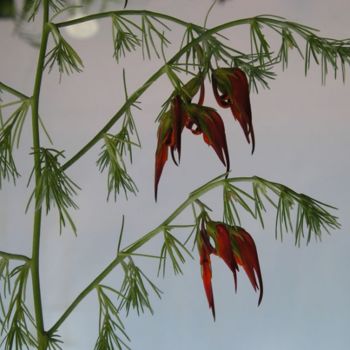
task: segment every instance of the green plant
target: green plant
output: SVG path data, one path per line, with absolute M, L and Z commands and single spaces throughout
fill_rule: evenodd
M 261 279 L 257 259 L 249 260 L 253 251 L 247 231 L 239 236 L 243 212 L 264 224 L 263 216 L 269 205 L 276 209 L 276 237 L 289 230 L 295 233 L 295 243 L 299 245 L 303 237 L 309 242 L 313 236 L 320 238 L 323 231 L 339 228 L 338 220 L 331 212 L 334 208 L 303 194 L 298 193 L 284 185 L 258 177 L 229 177 L 230 163 L 225 128 L 218 111 L 211 106 L 205 106 L 204 81 L 209 79 L 213 85 L 215 98 L 220 108 L 230 108 L 254 150 L 255 141 L 249 97 L 249 88 L 257 91 L 275 77 L 274 68 L 280 65 L 285 68 L 288 64 L 290 50 L 295 49 L 304 61 L 306 74 L 312 63 L 320 64 L 323 83 L 330 69 L 336 74 L 340 68 L 345 80 L 345 68 L 350 62 L 350 40 L 336 40 L 320 37 L 314 29 L 274 16 L 261 16 L 231 21 L 212 28 L 185 22 L 172 16 L 145 10 L 126 10 L 102 12 L 67 21 L 57 20 L 65 9 L 64 1 L 36 0 L 24 9 L 24 15 L 31 20 L 42 14 L 42 31 L 36 75 L 32 95 L 28 96 L 2 82 L 0 86 L 2 93 L 0 128 L 0 186 L 6 180 L 16 182 L 19 172 L 14 156 L 15 148 L 19 146 L 25 119 L 31 113 L 33 172 L 26 177 L 34 183 L 33 193 L 29 194 L 27 209 L 32 204 L 34 213 L 33 246 L 31 257 L 0 251 L 0 326 L 4 349 L 37 348 L 41 350 L 63 348 L 58 333 L 61 325 L 87 295 L 95 290 L 99 306 L 99 333 L 95 349 L 129 348 L 127 335 L 120 313 L 125 308 L 127 315 L 133 308 L 137 312 L 152 311 L 149 294 L 160 296 L 160 290 L 135 261 L 139 255 L 158 259 L 158 272 L 166 273 L 166 263 L 171 266 L 175 274 L 181 273 L 183 263 L 192 256 L 191 245 L 197 244 L 199 248 L 205 288 L 214 316 L 214 306 L 210 282 L 211 278 L 210 255 L 215 254 L 222 258 L 235 275 L 239 264 L 245 269 L 255 289 L 262 291 L 262 283 L 257 283 L 253 277 L 255 272 Z M 97 163 L 99 171 L 108 170 L 107 182 L 108 198 L 112 195 L 115 200 L 121 195 L 137 194 L 137 188 L 127 169 L 128 160 L 132 161 L 133 149 L 141 145 L 133 113 L 139 99 L 161 77 L 166 77 L 175 90 L 160 109 L 156 158 L 155 195 L 170 150 L 173 161 L 179 165 L 182 150 L 181 141 L 182 132 L 187 128 L 195 135 L 201 135 L 226 167 L 227 172 L 199 187 L 158 226 L 124 248 L 122 239 L 124 227 L 121 228 L 116 256 L 76 298 L 49 329 L 45 328 L 40 288 L 39 259 L 43 208 L 47 214 L 54 206 L 58 211 L 60 231 L 68 223 L 75 234 L 77 230 L 69 211 L 77 208 L 74 199 L 80 189 L 79 185 L 68 176 L 66 170 L 73 166 L 97 143 L 102 142 L 102 148 Z M 125 102 L 101 130 L 75 154 L 63 162 L 64 151 L 53 148 L 43 148 L 40 139 L 42 133 L 47 134 L 43 121 L 39 116 L 39 104 L 43 74 L 57 68 L 60 74 L 71 74 L 83 71 L 83 61 L 62 34 L 62 28 L 108 17 L 112 24 L 114 56 L 118 62 L 130 52 L 139 50 L 145 59 L 160 59 L 165 61 L 132 95 L 127 92 L 124 74 Z M 239 26 L 247 26 L 250 33 L 250 52 L 241 52 L 230 46 L 219 32 Z M 210 209 L 203 199 L 203 195 L 216 188 L 223 189 L 223 216 L 221 222 L 210 220 Z M 185 30 L 179 50 L 168 60 L 166 48 L 171 45 L 167 35 L 171 25 L 179 25 Z M 153 238 L 162 235 L 164 240 L 158 256 L 145 255 L 140 249 Z M 124 280 L 118 289 L 102 284 L 106 276 L 118 266 Z M 177 223 L 178 216 L 186 210 L 193 210 L 193 222 L 189 224 Z M 269 30 L 277 34 L 280 40 L 278 50 L 274 51 L 265 31 Z M 176 235 L 177 229 L 188 230 L 189 238 L 182 242 Z M 32 292 L 33 309 L 26 293 L 30 287 Z M 110 130 L 113 126 L 120 127 L 114 135 Z M 52 38 L 52 47 L 48 49 L 49 39 Z M 31 288 L 27 283 L 30 275 L 32 283 Z

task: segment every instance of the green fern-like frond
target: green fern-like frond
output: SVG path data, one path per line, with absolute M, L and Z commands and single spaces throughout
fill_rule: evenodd
M 13 149 L 12 144 L 13 146 L 12 127 L 7 125 L 6 128 L 3 124 L 0 128 L 0 189 L 1 189 L 3 179 L 8 181 L 12 179 L 14 183 L 16 183 L 16 179 L 20 176 L 17 169 L 13 156 Z
M 127 345 L 126 341 L 130 341 L 129 337 L 125 331 L 124 325 L 119 315 L 119 311 L 118 309 L 109 296 L 105 287 L 100 285 L 96 287 L 98 297 L 99 307 L 99 329 L 98 338 L 95 344 L 94 350 L 113 350 L 117 349 L 121 350 L 125 349 L 130 350 L 132 349 Z
M 121 16 L 114 14 L 113 13 L 112 17 L 112 30 L 114 49 L 114 53 L 113 55 L 118 63 L 122 56 L 125 57 L 126 53 L 134 51 L 141 46 L 141 40 L 135 32 L 135 29 L 140 32 L 140 28 L 135 24 L 129 20 L 125 19 Z
M 161 57 L 159 48 L 166 47 L 171 43 L 164 34 L 164 30 L 171 30 L 166 24 L 155 17 L 144 15 L 143 14 L 141 23 L 142 45 L 142 50 L 143 58 L 152 59 L 152 51 L 156 55 L 157 59 Z M 161 26 L 162 28 L 157 27 L 157 24 Z
M 158 270 L 158 275 L 162 271 L 163 276 L 165 276 L 167 259 L 170 259 L 171 266 L 175 275 L 183 273 L 181 266 L 186 262 L 185 256 L 192 258 L 190 251 L 186 248 L 185 244 L 181 242 L 173 235 L 172 235 L 170 231 L 173 227 L 165 227 L 163 230 L 163 234 L 164 242 L 161 249 Z
M 128 140 L 128 134 L 124 129 L 116 135 L 112 135 L 108 134 L 103 137 L 105 142 L 99 158 L 97 162 L 100 172 L 103 172 L 106 168 L 108 169 L 107 184 L 108 194 L 107 199 L 109 199 L 110 194 L 113 193 L 115 201 L 122 190 L 128 199 L 128 193 L 136 194 L 138 190 L 136 185 L 133 180 L 127 172 L 125 162 L 124 162 L 122 153 L 126 143 L 131 144 Z
M 29 349 L 37 346 L 36 339 L 32 333 L 32 329 L 35 328 L 35 321 L 26 303 L 26 297 L 27 283 L 30 271 L 30 263 L 24 264 L 16 267 L 10 272 L 9 277 L 10 279 L 14 279 L 13 288 L 11 292 L 10 300 L 4 309 L 4 318 L 1 325 L 0 334 L 4 335 L 3 340 L 4 350 L 12 350 L 14 349 L 19 350 L 26 348 Z
M 131 308 L 136 310 L 137 314 L 144 313 L 145 309 L 148 309 L 152 314 L 153 312 L 149 298 L 149 290 L 153 291 L 160 299 L 161 293 L 160 289 L 143 273 L 143 272 L 134 262 L 132 258 L 129 257 L 127 262 L 124 261 L 121 263 L 124 271 L 124 278 L 120 290 L 120 292 L 123 296 L 118 308 L 120 310 L 125 309 L 128 316 Z
M 68 223 L 71 227 L 74 233 L 76 233 L 76 227 L 68 211 L 69 208 L 78 209 L 78 207 L 72 198 L 80 188 L 74 181 L 70 179 L 62 169 L 59 160 L 60 156 L 64 158 L 63 152 L 52 149 L 41 148 L 38 150 L 41 166 L 41 176 L 37 188 L 34 189 L 27 204 L 27 211 L 33 198 L 37 196 L 37 209 L 44 206 L 47 215 L 53 205 L 57 208 L 59 215 L 60 232 L 62 232 L 62 228 Z
M 64 73 L 69 75 L 75 72 L 81 72 L 84 66 L 82 61 L 80 57 L 77 52 L 73 49 L 63 37 L 55 26 L 51 23 L 52 32 L 55 43 L 55 46 L 47 53 L 46 57 L 45 68 L 48 67 L 50 72 L 52 71 L 53 67 L 57 64 L 60 75 Z

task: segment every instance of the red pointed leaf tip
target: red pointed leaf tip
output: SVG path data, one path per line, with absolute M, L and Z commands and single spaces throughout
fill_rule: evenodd
M 226 167 L 228 172 L 230 168 L 230 163 L 227 143 L 225 129 L 224 124 L 220 116 L 214 109 L 196 104 L 191 104 L 186 107 L 186 112 L 187 118 L 185 126 L 192 131 L 193 134 L 203 134 L 203 138 L 205 142 L 213 148 L 220 160 Z
M 202 270 L 202 278 L 209 306 L 212 310 L 215 320 L 215 311 L 213 294 L 211 281 L 212 275 L 210 255 L 214 254 L 218 256 L 223 260 L 233 273 L 235 285 L 235 289 L 237 289 L 237 282 L 236 271 L 238 271 L 238 265 L 241 265 L 245 271 L 255 291 L 260 290 L 258 305 L 261 303 L 263 295 L 263 285 L 261 272 L 256 247 L 253 239 L 250 234 L 246 232 L 243 228 L 230 226 L 221 222 L 207 221 L 203 221 L 202 226 L 198 240 L 198 246 L 200 257 L 200 262 Z M 210 242 L 209 237 L 214 241 L 215 246 L 213 247 Z
M 168 119 L 165 114 L 163 120 L 161 120 L 158 128 L 157 137 L 158 137 L 157 148 L 155 154 L 155 180 L 154 184 L 155 188 L 155 200 L 157 200 L 158 184 L 165 164 L 168 158 L 168 150 L 170 143 L 172 132 Z
M 216 224 L 216 251 L 218 256 L 221 257 L 232 272 L 234 277 L 235 291 L 237 291 L 237 276 L 236 271 L 238 271 L 238 266 L 233 253 L 231 240 L 230 233 L 226 225 L 222 224 Z
M 175 161 L 175 157 L 173 156 L 174 163 L 177 165 L 180 161 L 181 153 L 181 136 L 184 126 L 184 117 L 182 113 L 182 106 L 181 99 L 179 96 L 175 96 L 172 102 L 171 111 L 172 111 L 173 123 L 173 127 L 174 141 L 172 147 L 172 156 L 174 150 L 177 150 L 178 156 L 178 162 Z
M 198 105 L 203 105 L 205 94 L 205 90 L 204 81 L 202 81 L 200 87 L 200 94 L 199 96 Z
M 260 290 L 258 305 L 261 303 L 263 295 L 263 284 L 258 255 L 254 241 L 250 234 L 241 228 L 233 228 L 232 232 L 233 236 L 234 244 L 237 249 L 234 251 L 236 260 L 238 264 L 242 266 L 246 273 L 255 291 Z
M 202 279 L 209 306 L 212 311 L 213 317 L 215 321 L 215 310 L 214 299 L 211 281 L 212 277 L 211 262 L 210 255 L 213 251 L 213 248 L 210 243 L 206 231 L 202 229 L 200 233 L 200 238 L 198 243 L 199 247 L 200 262 L 202 275 Z
M 219 68 L 213 71 L 212 78 L 212 82 L 214 95 L 219 106 L 226 108 L 230 107 L 234 117 L 240 124 L 243 130 L 248 143 L 252 142 L 252 153 L 254 152 L 255 146 L 255 137 L 252 122 L 252 117 L 249 93 L 249 84 L 245 73 L 238 67 L 232 68 Z

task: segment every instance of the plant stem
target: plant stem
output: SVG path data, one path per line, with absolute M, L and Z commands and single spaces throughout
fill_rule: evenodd
M 30 98 L 17 90 L 7 85 L 2 82 L 0 82 L 0 88 L 4 89 L 5 90 L 13 95 L 14 95 L 20 98 L 21 99 L 26 99 Z
M 32 125 L 33 143 L 35 186 L 36 186 L 35 193 L 34 221 L 33 230 L 32 253 L 31 268 L 34 306 L 37 334 L 38 350 L 45 350 L 47 347 L 47 336 L 44 329 L 44 325 L 40 284 L 40 260 L 39 262 L 40 254 L 41 217 L 42 216 L 42 212 L 39 201 L 40 201 L 40 195 L 38 192 L 39 184 L 41 180 L 41 166 L 39 150 L 40 146 L 39 117 L 39 102 L 45 59 L 48 37 L 50 30 L 48 25 L 49 7 L 48 0 L 43 0 L 43 18 L 41 44 L 39 54 L 35 79 L 32 103 Z
M 89 15 L 63 22 L 60 22 L 55 24 L 58 28 L 70 26 L 89 21 L 109 17 L 113 15 L 118 15 L 125 16 L 129 15 L 144 16 L 149 16 L 164 19 L 183 26 L 188 26 L 190 23 L 187 22 L 175 17 L 161 13 L 145 10 L 123 10 L 121 11 L 110 11 L 99 13 Z M 197 25 L 190 24 L 195 28 L 204 29 Z
M 1 257 L 12 260 L 20 260 L 25 262 L 29 262 L 31 259 L 28 257 L 24 255 L 10 253 L 8 252 L 0 251 L 0 257 Z

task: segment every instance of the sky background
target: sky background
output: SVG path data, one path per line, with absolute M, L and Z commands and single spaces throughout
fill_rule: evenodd
M 350 240 L 349 190 L 350 166 L 348 151 L 350 146 L 349 129 L 350 71 L 345 83 L 329 74 L 326 85 L 322 87 L 320 68 L 314 65 L 305 79 L 303 60 L 292 54 L 288 71 L 277 70 L 278 78 L 270 83 L 270 89 L 251 94 L 256 149 L 253 156 L 240 128 L 226 109 L 221 114 L 225 122 L 231 161 L 232 176 L 258 176 L 281 183 L 336 207 L 342 228 L 323 237 L 322 242 L 311 241 L 307 247 L 304 241 L 299 249 L 294 246 L 293 235 L 287 234 L 282 243 L 275 239 L 274 227 L 275 213 L 271 207 L 267 214 L 265 230 L 247 216 L 242 224 L 255 239 L 264 281 L 264 299 L 257 308 L 258 295 L 254 293 L 245 274 L 241 270 L 238 280 L 238 293 L 234 293 L 232 275 L 223 262 L 213 258 L 213 281 L 217 318 L 213 321 L 203 289 L 197 252 L 193 250 L 194 260 L 188 259 L 183 268 L 184 276 L 174 276 L 169 268 L 165 278 L 157 278 L 157 262 L 141 259 L 136 260 L 164 293 L 161 300 L 151 296 L 154 315 L 132 313 L 124 321 L 133 349 L 238 349 L 243 350 L 288 349 L 348 349 L 350 342 L 349 256 Z M 67 172 L 83 188 L 76 200 L 80 209 L 72 213 L 79 231 L 77 238 L 66 228 L 60 237 L 56 211 L 44 218 L 41 255 L 41 269 L 45 326 L 50 327 L 81 290 L 113 259 L 123 214 L 125 217 L 125 246 L 157 226 L 197 187 L 225 171 L 215 154 L 200 140 L 187 133 L 184 137 L 181 165 L 166 164 L 159 186 L 158 203 L 153 196 L 154 156 L 156 144 L 156 126 L 154 122 L 162 104 L 173 90 L 167 80 L 163 77 L 140 98 L 142 111 L 134 111 L 143 149 L 136 150 L 130 172 L 139 189 L 139 196 L 106 203 L 106 173 L 101 175 L 95 165 L 101 143 Z M 56 70 L 44 76 L 40 108 L 40 114 L 54 141 L 54 147 L 65 152 L 68 159 L 99 130 L 118 109 L 124 98 L 121 72 L 125 67 L 128 89 L 131 93 L 162 65 L 162 60 L 142 61 L 140 51 L 117 64 L 112 56 L 113 50 L 110 20 L 102 20 L 96 35 L 89 39 L 75 39 L 65 31 L 61 32 L 83 59 L 85 72 L 62 77 L 61 84 Z M 274 14 L 320 29 L 321 36 L 343 39 L 350 37 L 349 17 L 350 5 L 348 0 L 320 1 L 248 1 L 228 0 L 214 8 L 208 20 L 208 27 L 235 19 L 263 14 Z M 16 187 L 5 182 L 0 194 L 0 249 L 30 255 L 31 249 L 31 212 L 24 214 L 25 206 L 31 191 L 26 185 L 31 168 L 31 129 L 27 121 L 20 150 L 16 154 L 16 161 L 22 175 Z M 9 21 L 0 21 L 0 80 L 30 96 L 32 90 L 38 51 L 14 33 L 14 24 Z M 98 311 L 95 293 L 91 293 L 62 326 L 59 332 L 65 342 L 64 349 L 92 349 L 97 336 Z M 129 0 L 129 8 L 144 8 L 177 16 L 187 21 L 202 24 L 211 1 Z M 244 27 L 225 32 L 235 47 L 248 48 L 249 28 Z M 206 201 L 214 210 L 213 218 L 220 220 L 219 190 L 205 197 Z M 143 249 L 144 253 L 159 254 L 162 242 L 158 238 Z M 184 29 L 173 25 L 170 39 L 177 48 Z M 104 282 L 115 287 L 120 286 L 122 274 L 117 270 Z M 205 104 L 215 106 L 209 84 Z M 35 35 L 38 26 L 24 25 L 23 30 Z M 183 223 L 191 221 L 191 212 L 182 215 Z M 179 240 L 187 237 L 188 231 L 178 231 Z M 176 50 L 172 47 L 168 52 L 169 58 Z M 42 137 L 44 145 L 49 147 L 49 143 Z

